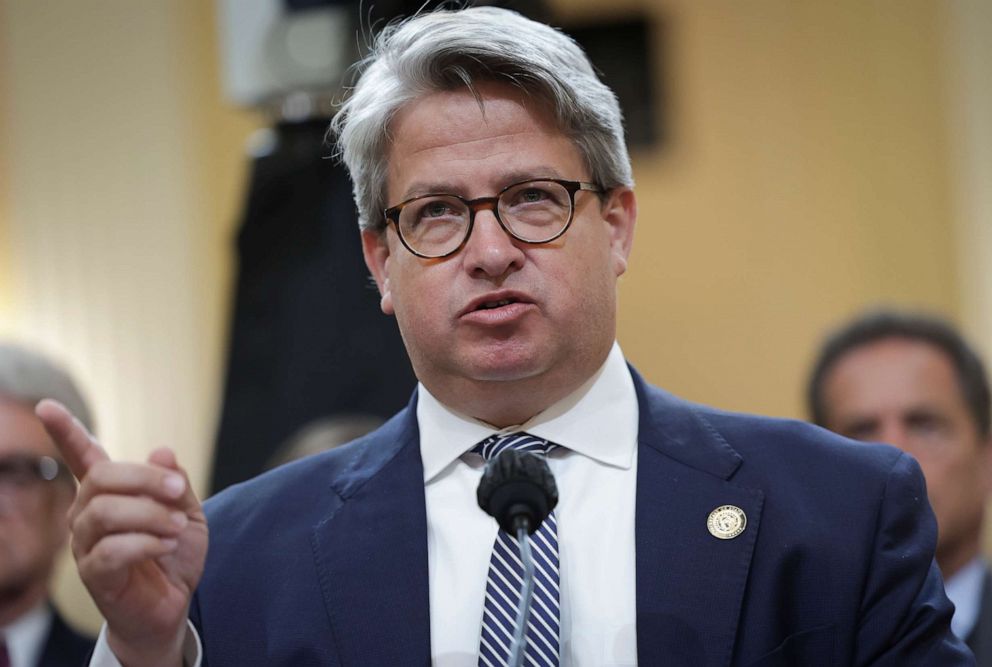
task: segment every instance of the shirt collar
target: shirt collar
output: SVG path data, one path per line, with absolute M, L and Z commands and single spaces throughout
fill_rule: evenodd
M 5 628 L 0 628 L 0 635 L 5 638 L 12 665 L 30 665 L 37 664 L 40 658 L 41 649 L 48 634 L 53 617 L 53 613 L 47 603 L 43 601 Z
M 970 635 L 977 621 L 981 605 L 981 600 L 983 589 L 982 581 L 986 572 L 985 561 L 981 556 L 977 556 L 945 582 L 945 590 L 948 597 L 954 605 L 955 609 L 951 624 L 952 630 L 959 638 L 964 639 Z
M 571 451 L 587 456 L 605 464 L 625 469 L 631 466 L 637 438 L 638 406 L 633 381 L 618 344 L 614 344 L 604 363 L 590 379 L 572 393 L 521 425 L 499 429 L 455 411 L 438 401 L 422 384 L 418 385 L 417 417 L 420 433 L 425 484 L 430 482 L 480 441 L 496 432 L 505 433 L 524 431 L 559 444 Z

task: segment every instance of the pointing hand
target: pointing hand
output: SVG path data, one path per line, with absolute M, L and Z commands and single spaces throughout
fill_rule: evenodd
M 112 461 L 95 439 L 60 403 L 44 399 L 35 410 L 80 485 L 69 515 L 72 537 L 72 551 L 84 584 L 107 622 L 109 646 L 123 665 L 180 665 L 181 655 L 190 600 L 203 572 L 209 534 L 202 507 L 171 450 L 156 449 L 143 464 Z

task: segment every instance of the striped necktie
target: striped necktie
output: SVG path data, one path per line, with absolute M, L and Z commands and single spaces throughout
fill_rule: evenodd
M 494 543 L 487 580 L 478 665 L 482 667 L 499 667 L 507 665 L 521 591 L 523 572 L 517 539 L 500 530 Z M 553 511 L 529 539 L 535 567 L 534 595 L 526 630 L 525 665 L 559 666 L 559 564 L 556 517 Z M 530 452 L 544 456 L 558 445 L 523 432 L 507 435 L 494 435 L 478 444 L 473 450 L 489 461 L 506 449 Z

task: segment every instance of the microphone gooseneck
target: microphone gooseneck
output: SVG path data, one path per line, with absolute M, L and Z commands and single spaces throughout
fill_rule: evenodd
M 502 530 L 517 538 L 524 573 L 508 665 L 518 667 L 522 666 L 525 650 L 525 633 L 534 590 L 534 566 L 528 536 L 537 530 L 558 503 L 558 495 L 555 480 L 544 458 L 528 452 L 506 449 L 488 463 L 477 490 L 477 499 L 481 508 L 496 519 Z

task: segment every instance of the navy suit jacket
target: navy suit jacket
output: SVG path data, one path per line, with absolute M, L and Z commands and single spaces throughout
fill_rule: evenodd
M 57 610 L 53 608 L 53 616 L 51 625 L 37 667 L 82 667 L 87 664 L 95 643 L 94 638 L 80 634 L 67 624 Z
M 636 591 L 638 664 L 703 666 L 970 665 L 973 658 L 949 630 L 950 606 L 932 558 L 937 534 L 921 474 L 914 460 L 892 447 L 853 443 L 805 423 L 732 414 L 690 404 L 648 385 L 633 371 L 640 411 L 636 503 Z M 288 465 L 219 494 L 206 504 L 211 536 L 205 573 L 191 606 L 191 617 L 202 635 L 205 665 L 429 665 L 430 657 L 427 528 L 423 476 L 414 401 L 376 432 L 344 447 Z M 747 514 L 746 531 L 732 540 L 715 539 L 706 527 L 708 513 L 722 505 L 736 505 Z

